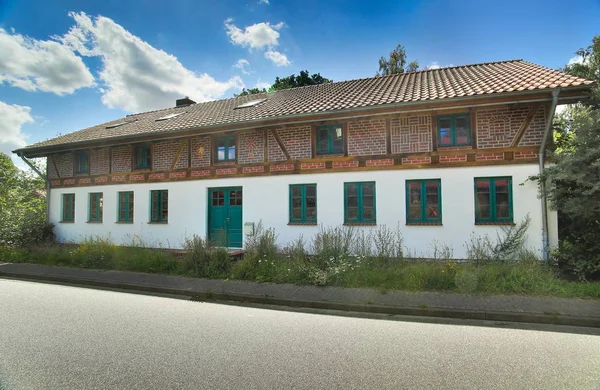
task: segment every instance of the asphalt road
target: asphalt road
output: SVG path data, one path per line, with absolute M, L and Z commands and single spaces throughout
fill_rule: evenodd
M 331 316 L 222 305 L 108 291 L 0 279 L 0 389 L 258 389 L 309 388 L 374 389 L 600 389 L 600 336 L 512 329 L 417 323 Z

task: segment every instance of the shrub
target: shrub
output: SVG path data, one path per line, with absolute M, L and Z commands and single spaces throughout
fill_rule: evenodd
M 454 282 L 459 292 L 465 294 L 470 294 L 476 291 L 478 284 L 478 276 L 473 272 L 465 270 L 460 271 L 462 272 L 457 272 L 454 279 Z
M 279 251 L 277 244 L 277 236 L 275 233 L 274 229 L 270 228 L 265 230 L 261 220 L 255 227 L 254 234 L 248 236 L 246 240 L 246 251 L 251 252 L 262 258 L 263 257 L 267 257 L 272 258 L 276 257 Z
M 195 235 L 190 238 L 187 238 L 184 243 L 184 248 L 187 252 L 185 256 L 185 260 L 188 272 L 194 276 L 199 277 L 204 277 L 215 278 L 226 277 L 231 267 L 232 259 L 228 252 L 225 248 L 217 248 L 212 245 L 209 240 L 206 240 L 199 236 Z
M 347 228 L 339 227 L 331 227 L 325 228 L 321 226 L 314 239 L 313 242 L 311 263 L 319 269 L 325 270 L 331 260 L 338 259 L 349 256 L 351 247 L 355 236 L 355 230 L 351 227 Z
M 470 241 L 466 243 L 467 255 L 468 259 L 478 264 L 484 261 L 511 260 L 516 260 L 521 252 L 525 250 L 524 245 L 527 237 L 526 233 L 530 223 L 530 218 L 528 214 L 525 219 L 517 225 L 502 228 L 502 233 L 497 234 L 496 240 L 492 240 L 488 235 L 478 236 L 473 233 L 471 236 Z
M 81 266 L 85 268 L 104 269 L 111 269 L 114 261 L 116 246 L 111 242 L 110 238 L 94 237 L 96 238 L 86 238 L 76 249 L 73 254 L 74 256 L 80 258 L 75 260 L 75 262 L 80 262 Z

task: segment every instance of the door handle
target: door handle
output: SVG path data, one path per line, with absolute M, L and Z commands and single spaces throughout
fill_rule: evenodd
M 230 222 L 230 218 L 228 216 L 226 219 L 226 223 L 229 223 Z

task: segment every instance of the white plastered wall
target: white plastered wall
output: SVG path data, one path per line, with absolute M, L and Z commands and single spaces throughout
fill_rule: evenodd
M 430 257 L 433 241 L 452 246 L 455 258 L 464 258 L 466 254 L 465 244 L 472 234 L 487 234 L 495 238 L 500 226 L 474 226 L 474 177 L 512 176 L 514 222 L 518 223 L 529 214 L 531 221 L 528 233 L 527 246 L 541 254 L 542 240 L 541 206 L 536 183 L 526 179 L 539 171 L 536 164 L 475 167 L 391 170 L 270 176 L 124 185 L 111 185 L 52 189 L 50 221 L 56 224 L 55 231 L 59 240 L 65 242 L 78 242 L 87 237 L 109 237 L 116 243 L 129 244 L 135 237 L 150 246 L 180 248 L 186 236 L 194 234 L 205 236 L 207 228 L 207 188 L 241 186 L 243 190 L 243 222 L 262 222 L 264 226 L 274 228 L 282 245 L 302 235 L 310 243 L 319 226 L 288 226 L 289 184 L 317 183 L 317 212 L 319 224 L 326 226 L 339 226 L 343 224 L 343 182 L 376 181 L 376 210 L 377 224 L 395 228 L 400 224 L 406 247 L 411 253 L 420 257 Z M 441 179 L 443 226 L 405 226 L 405 179 Z M 149 224 L 149 193 L 157 189 L 169 189 L 169 224 Z M 117 224 L 117 195 L 118 191 L 135 191 L 134 224 Z M 104 201 L 103 223 L 87 223 L 89 193 L 102 192 Z M 63 193 L 75 193 L 75 223 L 60 223 Z M 557 245 L 557 219 L 555 211 L 549 211 L 550 245 Z M 358 227 L 358 229 L 370 229 L 373 227 Z

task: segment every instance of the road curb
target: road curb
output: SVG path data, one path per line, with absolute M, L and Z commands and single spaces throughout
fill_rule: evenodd
M 600 328 L 600 318 L 564 315 L 557 313 L 540 314 L 536 313 L 491 311 L 421 307 L 406 307 L 324 301 L 312 301 L 297 299 L 288 299 L 269 296 L 263 296 L 207 291 L 194 291 L 186 289 L 168 288 L 137 284 L 130 284 L 93 279 L 79 278 L 33 274 L 24 274 L 12 272 L 5 272 L 0 269 L 0 277 L 22 280 L 43 281 L 86 287 L 97 287 L 166 295 L 176 295 L 202 301 L 227 301 L 303 308 L 358 312 L 374 314 L 399 315 L 474 320 L 481 320 L 503 322 L 517 322 L 585 327 Z

